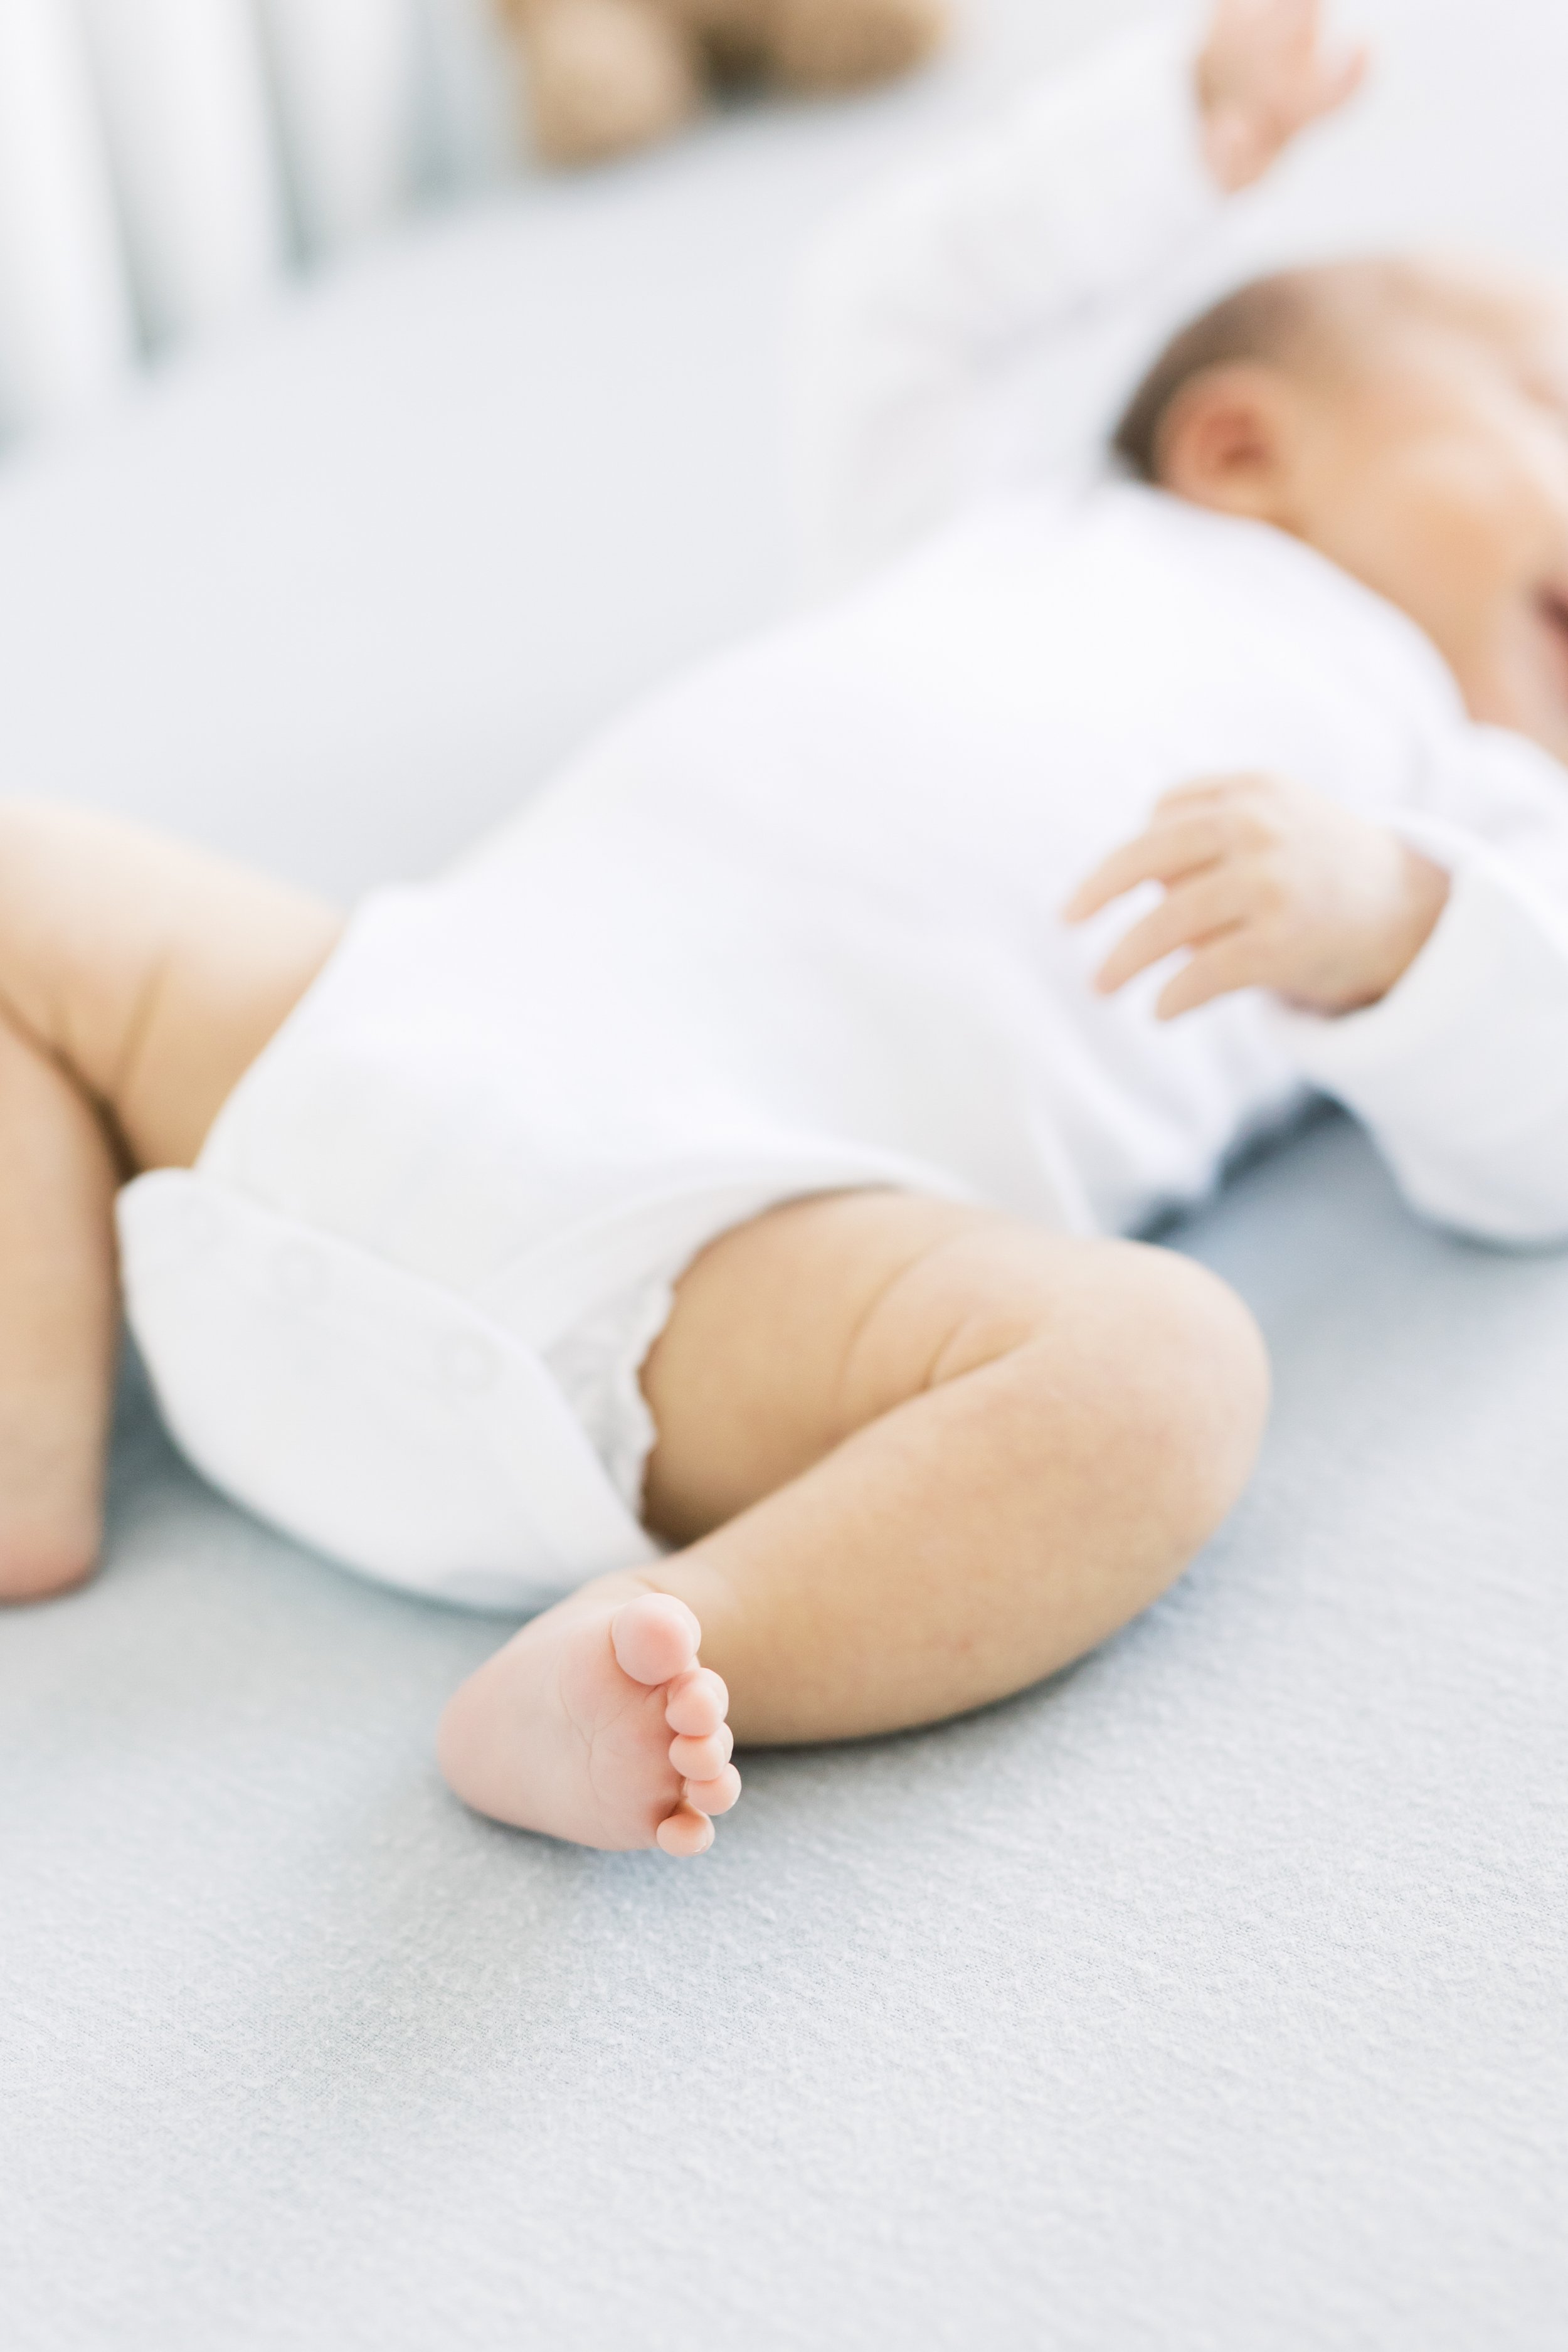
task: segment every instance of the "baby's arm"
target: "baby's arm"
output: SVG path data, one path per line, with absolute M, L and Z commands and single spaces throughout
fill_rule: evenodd
M 1321 0 L 1221 0 L 1198 58 L 1167 36 L 1126 42 L 1046 89 L 967 148 L 886 191 L 833 235 L 805 278 L 798 323 L 795 403 L 799 490 L 813 584 L 831 589 L 897 555 L 972 500 L 1012 481 L 1027 461 L 1012 414 L 1021 390 L 1032 393 L 1041 350 L 1064 357 L 1073 334 L 1145 288 L 1212 220 L 1225 194 L 1256 180 L 1301 128 L 1342 104 L 1362 75 L 1360 57 L 1331 58 L 1322 44 Z
M 1457 828 L 1419 826 L 1443 864 L 1405 838 L 1301 788 L 1248 777 L 1168 795 L 1145 835 L 1109 858 L 1069 903 L 1068 919 L 1083 920 L 1139 883 L 1163 882 L 1167 896 L 1111 952 L 1098 983 L 1109 992 L 1175 950 L 1190 954 L 1160 997 L 1160 1015 L 1170 1019 L 1233 991 L 1256 987 L 1274 992 L 1276 1028 L 1305 1078 L 1351 1108 L 1370 1130 L 1412 1205 L 1437 1221 L 1483 1239 L 1525 1245 L 1568 1239 L 1568 913 L 1535 887 L 1519 864 Z
M 1290 142 L 1314 122 L 1340 110 L 1364 79 L 1370 54 L 1360 46 L 1334 55 L 1323 44 L 1322 0 L 1219 0 L 1195 69 L 1205 163 L 1215 180 L 1226 193 L 1236 193 L 1262 178 Z
M 1084 921 L 1131 890 L 1150 882 L 1164 886 L 1165 898 L 1125 936 L 1102 968 L 1096 984 L 1108 994 L 1174 952 L 1189 950 L 1189 960 L 1164 987 L 1156 1010 L 1167 1021 L 1235 990 L 1265 987 L 1301 1011 L 1333 1018 L 1373 1006 L 1387 996 L 1431 938 L 1450 893 L 1446 871 L 1403 839 L 1317 793 L 1267 776 L 1240 776 L 1196 783 L 1163 796 L 1145 834 L 1112 854 L 1078 890 L 1066 911 L 1069 922 Z

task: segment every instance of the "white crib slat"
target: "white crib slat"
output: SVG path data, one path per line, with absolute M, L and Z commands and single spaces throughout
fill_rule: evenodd
M 435 186 L 450 192 L 492 185 L 519 164 L 521 148 L 520 74 L 514 52 L 503 34 L 497 0 L 419 0 L 423 44 L 429 175 Z
M 419 38 L 415 0 L 261 0 L 280 106 L 285 151 L 301 230 L 311 252 L 330 251 L 377 228 L 406 203 L 416 184 L 419 124 Z
M 255 299 L 283 266 L 287 215 L 272 138 L 260 45 L 248 0 L 87 0 L 88 22 L 132 276 L 145 326 L 155 341 L 222 322 Z
M 133 330 L 86 53 L 70 0 L 0 0 L 0 425 L 12 430 L 65 416 L 94 403 L 115 383 L 134 354 Z

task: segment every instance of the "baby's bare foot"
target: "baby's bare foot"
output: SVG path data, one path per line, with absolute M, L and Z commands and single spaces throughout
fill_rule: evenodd
M 581 1596 L 535 1620 L 458 1693 L 441 1727 L 440 1756 L 448 1781 L 465 1802 L 514 1825 L 603 1850 L 659 1848 L 679 1857 L 701 1853 L 714 1840 L 710 1816 L 729 1811 L 740 1794 L 722 1680 L 696 1663 L 701 1628 L 689 1607 L 670 1595 L 646 1594 L 628 1600 Z

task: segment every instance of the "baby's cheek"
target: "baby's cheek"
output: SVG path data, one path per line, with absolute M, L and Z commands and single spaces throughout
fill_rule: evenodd
M 1373 562 L 1383 575 L 1372 582 L 1426 628 L 1452 663 L 1475 656 L 1495 637 L 1524 582 L 1539 577 L 1544 516 L 1542 494 L 1527 470 L 1479 439 L 1439 437 L 1410 448 L 1383 468 L 1376 487 L 1370 486 L 1365 527 L 1382 541 Z
M 1447 471 L 1446 498 L 1440 486 L 1434 504 L 1446 518 L 1456 544 L 1454 562 L 1458 570 L 1467 564 L 1478 587 L 1489 583 L 1495 591 L 1528 586 L 1532 594 L 1560 559 L 1563 537 L 1568 529 L 1568 499 L 1556 468 L 1546 465 L 1533 448 L 1502 442 L 1474 446 L 1456 457 Z

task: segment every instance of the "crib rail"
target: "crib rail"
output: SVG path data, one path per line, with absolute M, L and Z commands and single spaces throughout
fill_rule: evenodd
M 410 205 L 495 177 L 510 161 L 514 99 L 489 0 L 0 0 L 0 436 L 7 439 L 95 405 L 149 352 L 224 325 L 293 268 L 312 264 L 377 231 Z

